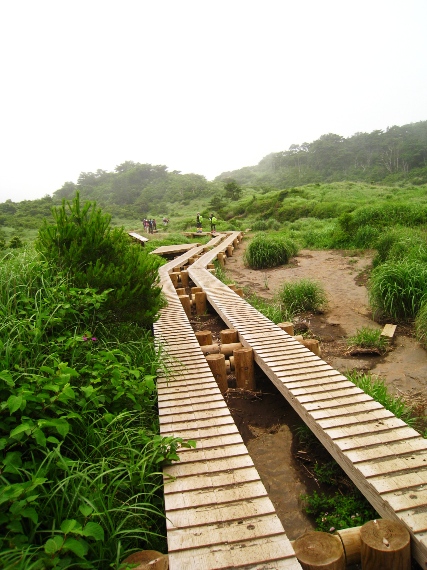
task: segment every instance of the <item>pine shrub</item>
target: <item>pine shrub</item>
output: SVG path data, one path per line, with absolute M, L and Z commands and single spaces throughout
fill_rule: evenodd
M 63 201 L 62 206 L 52 209 L 54 224 L 49 224 L 46 220 L 39 231 L 36 246 L 37 250 L 49 261 L 55 264 L 59 271 L 69 274 L 74 285 L 81 288 L 90 287 L 100 292 L 109 291 L 108 298 L 105 307 L 116 321 L 132 321 L 146 328 L 151 326 L 164 302 L 159 285 L 158 269 L 160 262 L 155 256 L 151 256 L 138 244 L 133 244 L 123 228 L 111 228 L 111 215 L 102 213 L 94 202 L 87 202 L 82 206 L 78 192 L 72 202 Z

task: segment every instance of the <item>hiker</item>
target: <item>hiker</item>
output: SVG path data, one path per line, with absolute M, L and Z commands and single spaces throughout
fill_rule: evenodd
M 211 226 L 211 232 L 215 232 L 216 230 L 216 224 L 217 220 L 213 213 L 210 214 L 209 218 Z
M 198 211 L 196 218 L 196 223 L 197 231 L 198 233 L 202 232 L 202 221 L 203 219 L 200 213 Z
M 157 228 L 156 221 L 153 217 L 152 221 L 153 231 L 157 231 Z
M 149 233 L 151 234 L 155 233 L 153 231 L 153 221 L 150 217 L 150 219 L 148 219 L 148 223 Z
M 164 217 L 163 220 L 163 224 L 166 228 L 168 226 L 169 220 L 167 217 Z

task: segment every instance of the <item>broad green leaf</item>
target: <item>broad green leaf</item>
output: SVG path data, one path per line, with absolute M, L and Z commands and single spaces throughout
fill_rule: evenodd
M 103 541 L 104 539 L 104 531 L 102 527 L 97 523 L 93 522 L 89 522 L 84 526 L 82 534 L 87 537 L 91 537 L 95 539 L 96 541 L 100 540 Z
M 5 438 L 0 438 L 0 450 L 2 450 L 6 447 L 7 443 L 7 439 Z
M 44 546 L 45 553 L 51 555 L 57 552 L 63 546 L 64 540 L 62 536 L 57 535 L 47 540 Z
M 10 415 L 11 415 L 20 408 L 21 405 L 23 400 L 22 395 L 18 395 L 16 396 L 12 395 L 8 398 L 7 403 L 7 407 L 8 405 Z
M 63 521 L 60 526 L 61 530 L 64 534 L 67 534 L 71 532 L 74 528 L 79 527 L 80 527 L 80 524 L 74 519 L 68 519 L 64 521 Z
M 82 514 L 86 517 L 90 516 L 93 511 L 93 509 L 91 506 L 84 504 L 85 505 L 80 505 L 79 510 Z
M 22 466 L 21 452 L 16 451 L 7 453 L 5 458 L 2 463 L 5 466 L 3 470 L 8 473 L 18 473 L 18 468 Z
M 12 376 L 8 370 L 4 370 L 0 372 L 0 379 L 2 380 L 11 387 L 15 386 L 14 385 L 14 381 Z
M 55 371 L 51 368 L 47 366 L 44 365 L 40 367 L 40 370 L 48 373 L 52 375 L 56 374 L 55 373 Z
M 22 516 L 30 519 L 35 523 L 33 524 L 37 524 L 38 520 L 38 515 L 36 511 L 33 507 L 27 507 L 21 512 Z
M 63 550 L 69 550 L 81 558 L 84 558 L 88 551 L 89 547 L 86 541 L 81 540 L 77 540 L 73 538 L 67 538 L 63 546 Z
M 42 430 L 40 429 L 36 429 L 33 433 L 33 437 L 34 437 L 38 445 L 40 445 L 44 447 L 46 446 L 46 438 Z
M 10 433 L 10 437 L 14 437 L 19 434 L 23 432 L 31 430 L 33 426 L 31 424 L 27 423 L 23 423 L 18 426 L 13 430 Z

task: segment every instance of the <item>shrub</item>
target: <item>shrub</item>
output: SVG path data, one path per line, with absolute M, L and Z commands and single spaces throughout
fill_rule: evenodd
M 288 263 L 290 256 L 297 254 L 297 247 L 295 243 L 288 238 L 281 238 L 268 236 L 265 234 L 259 234 L 251 241 L 245 252 L 244 260 L 247 265 L 254 269 L 259 269 L 273 267 Z
M 427 302 L 424 302 L 421 306 L 416 318 L 415 325 L 416 333 L 416 337 L 419 342 L 427 349 Z
M 88 202 L 82 207 L 78 192 L 72 203 L 63 201 L 61 207 L 53 208 L 52 213 L 56 223 L 50 224 L 45 220 L 39 232 L 35 248 L 62 272 L 69 272 L 76 287 L 88 287 L 96 289 L 101 292 L 109 291 L 106 307 L 117 321 L 133 321 L 147 328 L 151 326 L 164 302 L 158 282 L 158 272 L 159 262 L 156 257 L 148 255 L 139 244 L 133 244 L 123 228 L 110 228 L 111 216 L 103 213 L 96 207 L 96 203 Z
M 326 293 L 321 285 L 308 279 L 302 279 L 298 281 L 285 283 L 279 291 L 278 296 L 279 300 L 288 311 L 293 314 L 310 311 L 314 312 L 318 312 L 324 309 L 327 303 Z
M 369 290 L 370 302 L 373 310 L 396 319 L 402 319 L 406 320 L 415 318 L 427 294 L 427 268 L 425 264 L 416 261 L 400 262 L 396 263 L 389 261 L 373 269 L 371 276 Z

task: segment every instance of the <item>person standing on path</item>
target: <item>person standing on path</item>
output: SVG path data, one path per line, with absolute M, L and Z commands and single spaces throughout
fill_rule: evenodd
M 196 224 L 197 232 L 202 232 L 202 221 L 203 219 L 200 213 L 201 212 L 198 212 L 196 218 Z
M 215 232 L 216 230 L 216 224 L 217 220 L 213 213 L 210 214 L 209 218 L 211 226 L 211 232 Z

